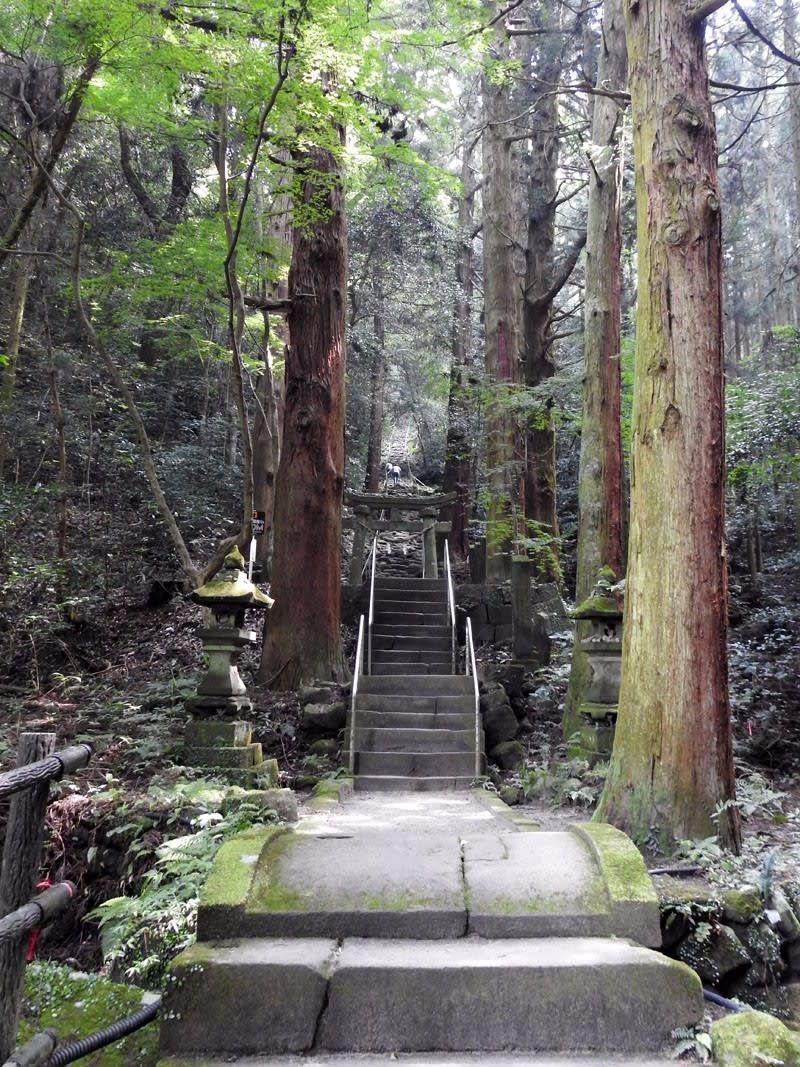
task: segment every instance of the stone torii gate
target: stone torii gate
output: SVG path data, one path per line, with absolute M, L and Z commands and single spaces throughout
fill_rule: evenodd
M 360 585 L 367 532 L 404 531 L 421 533 L 423 549 L 423 578 L 438 578 L 436 547 L 436 533 L 450 533 L 451 523 L 438 521 L 439 512 L 442 507 L 455 502 L 456 492 L 434 495 L 362 494 L 345 492 L 344 502 L 353 508 L 353 518 L 343 520 L 343 529 L 354 529 L 354 540 L 349 575 L 350 585 Z M 420 518 L 414 520 L 392 519 L 392 512 L 416 512 Z

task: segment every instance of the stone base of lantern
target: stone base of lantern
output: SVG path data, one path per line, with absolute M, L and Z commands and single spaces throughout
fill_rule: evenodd
M 256 777 L 265 784 L 277 784 L 277 765 L 275 760 L 264 761 L 261 744 L 252 741 L 252 728 L 248 722 L 213 719 L 193 719 L 187 725 L 185 733 L 184 758 L 188 765 L 211 770 L 236 784 L 251 786 Z
M 612 752 L 616 718 L 617 705 L 612 705 L 586 702 L 579 707 L 578 726 L 573 742 L 569 747 L 569 755 L 586 760 L 591 765 L 609 760 Z

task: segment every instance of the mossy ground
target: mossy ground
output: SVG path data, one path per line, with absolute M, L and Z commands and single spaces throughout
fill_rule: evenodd
M 75 971 L 65 966 L 48 962 L 32 962 L 26 970 L 23 1006 L 17 1040 L 22 1043 L 47 1026 L 58 1033 L 60 1045 L 86 1037 L 139 1010 L 142 1006 L 142 990 L 113 982 L 98 975 Z M 150 1067 L 158 1061 L 158 1023 L 151 1023 L 133 1034 L 79 1061 L 89 1067 Z

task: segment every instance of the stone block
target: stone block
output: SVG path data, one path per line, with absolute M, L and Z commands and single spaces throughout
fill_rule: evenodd
M 744 974 L 751 966 L 750 956 L 732 929 L 724 925 L 717 925 L 706 935 L 699 937 L 692 931 L 676 948 L 673 955 L 694 969 L 704 983 L 719 987 Z
M 328 970 L 337 949 L 334 941 L 300 937 L 295 940 L 244 941 L 215 947 L 199 943 L 186 950 L 173 963 L 168 978 L 161 1018 L 161 1054 L 229 1055 L 264 1052 L 297 1053 L 311 1049 L 325 998 Z
M 698 978 L 687 968 L 646 949 L 610 938 L 538 938 L 533 949 L 529 939 L 485 940 L 481 938 L 439 942 L 346 940 L 331 980 L 327 1008 L 321 1020 L 318 1043 L 321 1048 L 351 1052 L 392 1052 L 436 1049 L 445 1052 L 506 1049 L 636 1051 L 661 1047 L 674 1027 L 690 1025 L 702 1015 L 702 996 Z
M 252 728 L 248 722 L 210 719 L 193 719 L 186 725 L 184 737 L 186 746 L 190 748 L 221 748 L 246 746 L 252 743 Z
M 223 814 L 235 811 L 245 805 L 257 808 L 264 813 L 274 812 L 281 820 L 288 822 L 296 822 L 298 817 L 298 809 L 296 796 L 291 789 L 270 788 L 266 789 L 243 789 L 225 798 L 222 803 L 222 810 Z
M 512 740 L 516 737 L 518 730 L 518 723 L 504 689 L 498 684 L 489 683 L 484 693 L 481 697 L 481 709 L 487 749 L 491 749 L 502 742 Z
M 347 707 L 344 702 L 337 701 L 325 704 L 309 703 L 302 709 L 302 723 L 308 729 L 322 733 L 335 733 L 344 728 L 347 717 Z
M 248 745 L 237 747 L 212 747 L 186 746 L 184 750 L 184 758 L 187 764 L 191 766 L 211 768 L 227 768 L 249 770 L 253 770 L 263 762 L 262 747 L 260 743 L 252 743 Z
M 338 757 L 340 749 L 340 745 L 335 739 L 325 738 L 320 738 L 313 742 L 309 747 L 309 753 L 320 756 L 334 758 Z
M 490 750 L 489 754 L 491 761 L 504 770 L 511 771 L 516 769 L 524 762 L 525 754 L 525 748 L 517 741 L 511 740 L 502 742 Z

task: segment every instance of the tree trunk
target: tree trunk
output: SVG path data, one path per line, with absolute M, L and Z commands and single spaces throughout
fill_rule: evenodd
M 487 476 L 489 496 L 487 520 L 487 579 L 501 580 L 510 576 L 515 512 L 520 499 L 514 469 L 515 421 L 512 410 L 514 388 L 519 380 L 520 344 L 518 313 L 518 284 L 514 269 L 513 221 L 512 216 L 511 148 L 503 120 L 507 117 L 506 90 L 484 78 L 483 90 L 485 130 L 483 137 L 483 186 L 485 366 L 489 394 L 486 406 L 485 427 Z M 509 49 L 504 30 L 495 30 L 495 51 L 498 59 L 508 59 Z
M 275 506 L 275 541 L 272 592 L 276 602 L 268 621 L 260 678 L 278 689 L 292 689 L 308 679 L 343 679 L 347 674 L 340 643 L 341 510 L 344 462 L 344 345 L 346 302 L 346 236 L 343 195 L 339 162 L 329 150 L 313 147 L 299 160 L 304 171 L 301 204 L 307 213 L 311 204 L 321 215 L 313 225 L 296 232 L 289 278 L 290 299 L 289 326 L 291 342 L 286 361 L 284 427 Z
M 622 105 L 609 96 L 596 96 L 593 112 L 586 253 L 583 406 L 578 484 L 579 523 L 577 541 L 576 601 L 578 605 L 590 595 L 599 570 L 607 565 L 619 579 L 623 573 L 623 561 L 621 508 L 623 471 L 620 416 L 621 402 L 620 347 L 621 300 L 620 295 L 620 213 L 622 178 Z M 627 59 L 621 0 L 604 0 L 597 87 L 623 91 L 626 84 Z M 589 631 L 586 622 L 577 624 L 564 717 L 564 735 L 568 739 L 578 727 L 577 710 L 585 699 L 589 675 L 581 640 Z
M 452 336 L 452 358 L 448 404 L 448 420 L 443 487 L 445 493 L 455 491 L 457 495 L 454 503 L 442 509 L 442 519 L 452 524 L 448 537 L 449 550 L 454 558 L 466 560 L 469 550 L 468 536 L 469 504 L 471 493 L 474 450 L 470 432 L 472 413 L 467 391 L 467 372 L 472 360 L 472 306 L 475 272 L 473 244 L 475 181 L 471 164 L 472 150 L 467 141 L 468 133 L 465 128 L 461 175 L 462 194 L 459 204 L 459 241 L 456 259 L 456 292 L 453 313 Z
M 561 76 L 562 53 L 552 37 L 544 37 L 536 50 L 531 47 L 534 38 L 530 38 L 525 62 L 530 80 L 529 91 L 531 128 L 528 177 L 527 234 L 523 313 L 524 319 L 524 380 L 527 387 L 539 386 L 555 374 L 551 334 L 553 303 L 558 290 L 554 288 L 555 222 L 559 149 L 558 140 L 558 97 L 552 90 Z M 555 428 L 551 400 L 544 399 L 529 418 L 525 435 L 524 458 L 524 504 L 528 537 L 557 537 L 555 445 Z M 560 576 L 554 544 L 550 541 L 549 550 L 538 554 L 538 570 L 543 579 L 554 580 Z
M 258 404 L 256 410 L 253 433 L 254 510 L 263 512 L 265 516 L 265 531 L 257 540 L 256 551 L 256 560 L 262 569 L 262 580 L 267 580 L 273 539 L 275 479 L 279 461 L 279 446 L 277 408 L 273 370 L 269 314 L 264 312 L 264 332 L 262 348 L 264 366 L 257 383 Z
M 631 511 L 621 688 L 616 736 L 607 782 L 597 814 L 641 840 L 654 835 L 667 849 L 677 840 L 709 836 L 718 829 L 711 815 L 735 796 L 726 654 L 727 586 L 724 534 L 724 420 L 721 295 L 720 216 L 714 122 L 709 99 L 702 24 L 693 25 L 681 0 L 655 0 L 625 5 L 636 172 L 639 292 L 632 434 Z M 719 837 L 730 847 L 739 848 L 740 832 L 737 809 L 728 806 L 719 816 Z
M 16 382 L 17 364 L 21 342 L 31 265 L 31 256 L 18 256 L 16 260 L 6 345 L 6 360 L 3 370 L 0 386 L 0 467 L 0 478 L 4 476 L 4 469 L 7 456 L 10 451 L 9 445 L 14 435 L 9 424 Z
M 380 489 L 382 458 L 382 443 L 384 408 L 385 368 L 385 350 L 384 292 L 379 278 L 373 274 L 373 296 L 375 303 L 375 309 L 373 315 L 373 326 L 374 348 L 370 382 L 370 412 L 369 435 L 366 466 L 365 491 L 369 493 L 378 493 Z

